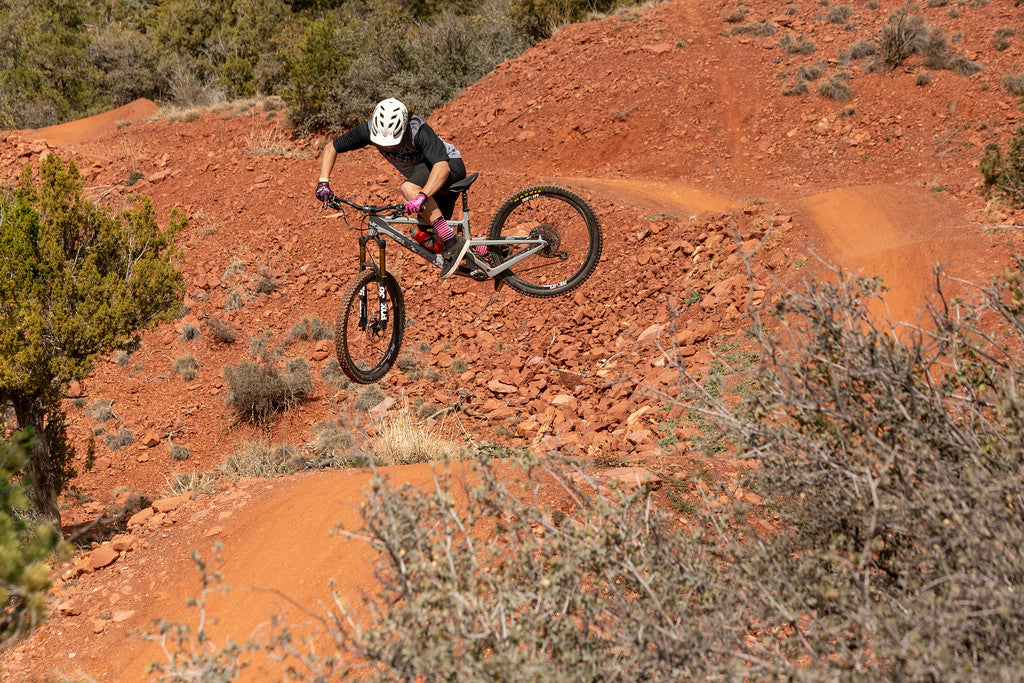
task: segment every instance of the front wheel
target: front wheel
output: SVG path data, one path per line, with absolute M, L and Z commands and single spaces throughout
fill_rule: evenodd
M 581 285 L 594 271 L 602 252 L 602 235 L 598 219 L 594 211 L 584 199 L 566 189 L 554 186 L 536 186 L 519 191 L 504 201 L 494 216 L 488 234 L 489 239 L 544 239 L 545 246 L 504 273 L 502 277 L 509 286 L 525 295 L 543 298 L 564 294 Z M 525 244 L 491 247 L 505 262 L 528 248 Z
M 335 329 L 335 338 L 338 361 L 343 372 L 353 381 L 362 384 L 372 383 L 384 376 L 396 361 L 401 344 L 405 321 L 405 315 L 403 295 L 396 279 L 388 272 L 382 284 L 378 282 L 375 269 L 364 269 L 354 278 L 343 293 Z

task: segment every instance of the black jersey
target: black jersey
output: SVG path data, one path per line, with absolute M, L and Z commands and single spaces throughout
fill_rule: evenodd
M 383 157 L 408 179 L 418 164 L 425 163 L 431 168 L 438 163 L 462 158 L 460 152 L 451 144 L 440 138 L 423 119 L 416 115 L 411 115 L 400 143 L 392 148 L 376 147 Z M 369 122 L 365 122 L 334 139 L 333 143 L 336 153 L 342 153 L 371 145 Z

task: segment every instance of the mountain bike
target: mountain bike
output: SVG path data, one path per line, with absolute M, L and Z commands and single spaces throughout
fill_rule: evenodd
M 468 190 L 479 174 L 475 173 L 452 185 L 450 190 L 461 195 L 461 218 L 448 223 L 469 242 L 469 249 L 455 274 L 482 282 L 492 278 L 497 292 L 504 284 L 527 296 L 543 298 L 558 296 L 578 288 L 593 273 L 602 251 L 602 234 L 597 215 L 585 200 L 569 190 L 557 186 L 541 185 L 524 189 L 508 197 L 494 213 L 486 239 L 471 236 Z M 382 378 L 396 362 L 402 343 L 405 324 L 405 304 L 400 284 L 387 267 L 386 237 L 441 269 L 442 256 L 404 232 L 409 227 L 429 232 L 430 226 L 415 216 L 404 215 L 404 204 L 363 205 L 335 196 L 324 202 L 324 208 L 338 209 L 348 226 L 359 230 L 359 272 L 343 291 L 335 331 L 336 352 L 341 369 L 354 383 L 369 384 Z M 349 207 L 361 213 L 358 226 L 350 224 L 344 207 Z M 367 257 L 374 243 L 378 250 L 374 261 Z M 486 256 L 478 253 L 477 247 L 486 247 Z

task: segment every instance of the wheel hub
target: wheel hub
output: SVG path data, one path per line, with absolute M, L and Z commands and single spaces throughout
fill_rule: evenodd
M 559 255 L 560 239 L 558 231 L 553 225 L 546 223 L 542 223 L 535 227 L 530 233 L 529 237 L 532 239 L 541 238 L 545 240 L 547 244 L 543 249 L 538 252 L 538 255 L 548 257 L 554 257 Z

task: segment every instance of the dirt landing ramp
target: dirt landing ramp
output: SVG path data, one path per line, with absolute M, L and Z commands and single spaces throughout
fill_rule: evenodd
M 156 113 L 160 109 L 155 103 L 147 99 L 141 98 L 130 103 L 106 112 L 80 120 L 40 129 L 21 131 L 26 138 L 43 140 L 57 145 L 77 142 L 104 134 L 116 129 L 119 123 L 140 121 Z
M 154 679 L 145 672 L 149 664 L 168 662 L 158 642 L 142 639 L 144 633 L 155 633 L 154 620 L 162 619 L 196 628 L 200 613 L 186 605 L 186 598 L 200 595 L 199 572 L 188 554 L 195 549 L 206 560 L 210 560 L 214 543 L 221 542 L 220 563 L 210 568 L 221 572 L 226 593 L 213 589 L 207 596 L 207 627 L 215 645 L 222 646 L 228 638 L 236 643 L 267 641 L 270 621 L 274 615 L 285 615 L 297 639 L 309 637 L 317 631 L 305 609 L 322 615 L 321 605 L 330 604 L 330 582 L 342 596 L 354 599 L 362 590 L 375 585 L 372 563 L 375 555 L 367 543 L 334 533 L 336 527 L 357 532 L 362 526 L 359 510 L 372 477 L 367 469 L 325 471 L 264 482 L 256 479 L 246 490 L 246 501 L 236 508 L 221 505 L 213 498 L 209 511 L 170 527 L 158 543 L 131 553 L 118 562 L 118 569 L 145 599 L 131 602 L 132 616 L 126 623 L 135 636 L 125 640 L 121 630 L 105 629 L 87 645 L 80 644 L 74 660 L 68 660 L 68 672 L 99 681 L 141 682 Z M 424 489 L 433 488 L 435 470 L 461 477 L 464 471 L 459 463 L 448 466 L 423 464 L 381 468 L 381 473 L 395 488 L 407 484 Z M 280 667 L 256 654 L 241 680 L 280 680 Z M 127 600 L 121 600 L 117 609 L 128 609 Z
M 927 297 L 934 287 L 934 266 L 957 263 L 957 270 L 949 273 L 969 276 L 971 268 L 961 268 L 965 255 L 979 256 L 990 240 L 981 238 L 976 228 L 970 227 L 961 207 L 947 197 L 935 195 L 921 186 L 861 186 L 832 191 L 800 200 L 796 205 L 807 223 L 818 230 L 828 253 L 819 255 L 858 275 L 879 275 L 890 289 L 886 296 L 889 312 L 894 321 L 916 322 Z
M 674 183 L 631 179 L 586 178 L 572 178 L 567 180 L 597 191 L 603 192 L 617 201 L 658 212 L 668 211 L 674 213 L 681 211 L 696 214 L 707 212 L 727 212 L 735 209 L 739 206 L 737 202 L 717 192 Z

